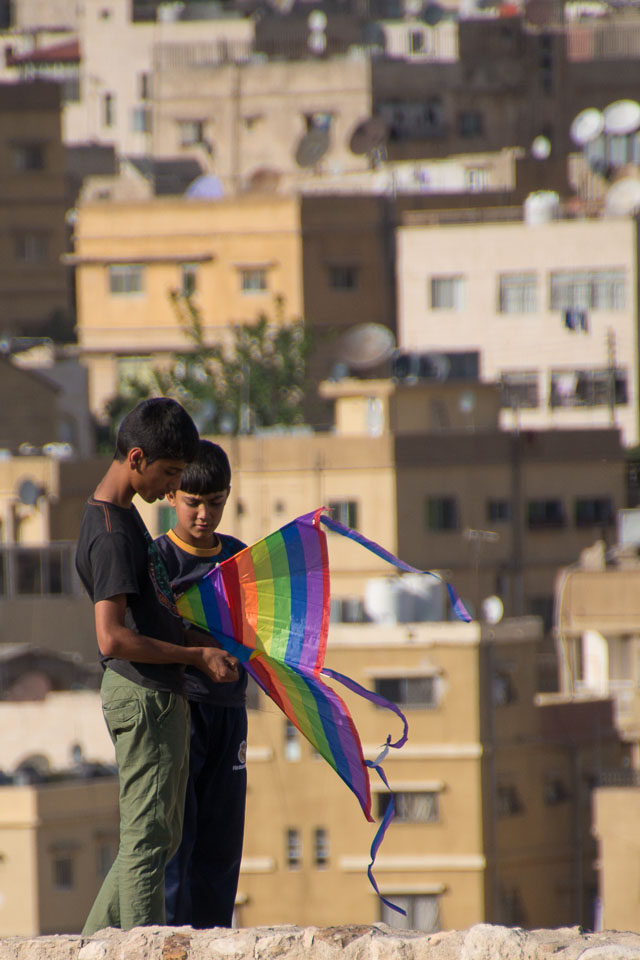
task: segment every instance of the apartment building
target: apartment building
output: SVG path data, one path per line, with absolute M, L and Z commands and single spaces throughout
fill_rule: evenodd
M 382 894 L 407 911 L 406 919 L 391 911 L 377 898 L 366 876 L 371 842 L 388 802 L 388 792 L 372 773 L 372 824 L 365 819 L 355 797 L 264 695 L 251 686 L 249 706 L 248 793 L 246 832 L 235 919 L 240 927 L 284 923 L 324 926 L 382 921 L 424 931 L 459 929 L 481 922 L 553 927 L 579 923 L 592 926 L 595 884 L 588 800 L 599 757 L 617 762 L 619 754 L 606 701 L 576 710 L 535 706 L 535 658 L 541 635 L 538 619 L 521 618 L 496 624 L 431 623 L 336 625 L 331 629 L 326 664 L 396 702 L 407 715 L 410 741 L 383 762 L 398 811 L 377 857 L 375 875 Z M 27 784 L 13 783 L 0 787 L 0 930 L 3 936 L 79 932 L 93 898 L 117 848 L 117 783 L 109 777 L 69 779 L 52 769 L 52 776 Z M 388 734 L 401 734 L 398 717 L 346 694 L 368 760 L 377 757 Z M 99 703 L 93 719 L 87 714 L 87 737 L 98 744 Z M 69 720 L 58 719 L 61 738 L 69 735 Z M 42 741 L 41 760 L 51 752 Z
M 64 159 L 60 129 L 59 87 L 55 84 L 41 83 L 8 84 L 3 82 L 0 86 L 0 197 L 4 213 L 0 236 L 0 295 L 3 304 L 0 337 L 34 335 L 51 332 L 57 328 L 69 329 L 70 293 L 67 271 L 60 258 L 65 249 L 65 219 Z
M 445 571 L 472 611 L 479 611 L 486 596 L 500 595 L 507 615 L 539 614 L 550 627 L 555 573 L 601 535 L 613 537 L 615 512 L 625 505 L 624 453 L 616 431 L 527 431 L 519 434 L 498 430 L 499 392 L 486 384 L 424 382 L 412 385 L 378 381 L 345 380 L 322 388 L 336 400 L 336 430 L 331 434 L 300 431 L 217 438 L 228 449 L 234 473 L 231 495 L 225 514 L 226 529 L 246 542 L 254 542 L 293 517 L 325 504 L 338 519 L 354 527 L 417 568 Z M 365 617 L 364 600 L 369 579 L 388 579 L 392 568 L 354 543 L 329 535 L 335 617 L 359 620 Z M 140 505 L 150 530 L 156 535 L 171 524 L 171 512 L 165 505 Z
M 118 783 L 114 776 L 86 780 L 74 778 L 58 782 L 0 785 L 0 936 L 24 935 L 29 936 L 62 933 L 79 933 L 102 880 L 108 871 L 118 848 Z
M 567 737 L 568 717 L 534 705 L 536 648 L 540 640 L 539 620 L 507 620 L 493 627 L 475 624 L 333 625 L 326 663 L 397 702 L 409 718 L 409 741 L 400 751 L 391 751 L 384 764 L 398 811 L 378 855 L 375 874 L 382 893 L 407 910 L 406 920 L 382 905 L 365 878 L 374 825 L 366 823 L 356 802 L 271 704 L 258 700 L 260 713 L 251 712 L 250 739 L 253 756 L 250 766 L 247 832 L 237 911 L 241 925 L 280 922 L 325 925 L 382 920 L 393 925 L 426 930 L 459 929 L 481 922 L 550 927 L 591 920 L 595 890 L 588 796 L 596 758 L 590 739 L 599 721 L 604 755 L 618 756 L 606 703 L 583 712 L 579 724 L 584 740 Z M 397 720 L 381 710 L 353 702 L 349 700 L 367 758 L 374 759 Z M 377 823 L 386 807 L 387 795 L 382 784 L 372 782 L 374 812 Z
M 439 353 L 454 349 L 474 349 L 480 353 L 481 379 L 503 385 L 503 425 L 514 430 L 613 427 L 620 429 L 625 445 L 632 446 L 639 441 L 638 356 L 638 222 L 633 216 L 607 216 L 567 219 L 551 198 L 551 209 L 525 213 L 515 209 L 498 212 L 408 213 L 398 232 L 398 335 L 401 348 L 410 353 Z M 543 206 L 549 200 L 533 196 Z
M 74 232 L 74 254 L 68 259 L 76 268 L 79 348 L 89 372 L 90 407 L 98 415 L 129 373 L 194 347 L 186 335 L 172 292 L 189 294 L 201 313 L 205 342 L 227 342 L 232 325 L 254 321 L 262 314 L 277 323 L 303 317 L 312 334 L 311 374 L 317 381 L 326 375 L 339 355 L 339 334 L 363 319 L 393 327 L 394 314 L 392 232 L 385 200 L 379 197 L 324 198 L 264 195 L 220 199 L 156 198 L 138 202 L 93 202 L 80 206 Z

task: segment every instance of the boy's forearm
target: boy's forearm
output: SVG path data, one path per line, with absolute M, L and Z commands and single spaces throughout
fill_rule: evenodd
M 211 646 L 181 646 L 139 634 L 123 625 L 110 630 L 108 634 L 98 635 L 98 643 L 103 655 L 114 658 L 128 660 L 133 662 L 159 664 L 177 664 L 196 667 L 206 673 L 215 680 L 221 682 L 237 680 L 238 676 L 236 659 L 217 647 Z

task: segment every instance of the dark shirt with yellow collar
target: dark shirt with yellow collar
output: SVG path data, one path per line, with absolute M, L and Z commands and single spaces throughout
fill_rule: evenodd
M 176 594 L 183 593 L 187 588 L 210 572 L 212 568 L 242 550 L 247 545 L 230 535 L 216 534 L 216 545 L 211 548 L 194 547 L 182 540 L 175 532 L 171 530 L 154 541 L 165 563 L 172 587 Z M 244 669 L 239 665 L 240 680 L 232 683 L 217 683 L 211 680 L 202 672 L 194 668 L 186 667 L 184 674 L 184 682 L 185 694 L 188 699 L 223 706 L 241 707 L 245 705 L 247 680 L 247 675 Z

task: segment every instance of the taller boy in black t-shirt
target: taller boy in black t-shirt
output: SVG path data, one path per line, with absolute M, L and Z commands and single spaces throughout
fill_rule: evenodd
M 190 925 L 196 928 L 231 926 L 242 852 L 246 793 L 246 754 L 247 720 L 245 701 L 247 675 L 240 665 L 238 682 L 224 684 L 213 682 L 199 670 L 186 667 L 185 687 L 191 710 L 190 760 L 181 846 L 166 868 L 166 918 L 169 925 Z M 245 544 L 234 537 L 217 532 L 230 491 L 231 473 L 228 457 L 220 445 L 201 439 L 198 458 L 186 467 L 178 492 L 168 495 L 168 502 L 176 508 L 176 522 L 173 529 L 155 541 L 166 567 L 174 593 L 181 593 L 217 565 L 243 549 Z
M 120 785 L 120 841 L 118 853 L 92 908 L 83 931 L 86 935 L 109 926 L 124 928 L 165 923 L 164 868 L 180 841 L 188 765 L 189 707 L 183 695 L 184 666 L 196 667 L 218 682 L 238 681 L 237 661 L 222 650 L 204 644 L 202 635 L 195 641 L 184 629 L 163 579 L 162 563 L 153 564 L 154 547 L 132 500 L 136 493 L 150 503 L 178 489 L 184 468 L 197 454 L 199 436 L 191 418 L 177 402 L 159 397 L 141 403 L 124 419 L 118 433 L 114 459 L 84 510 L 78 541 L 76 563 L 81 580 L 94 604 L 96 633 L 101 664 L 104 670 L 101 691 L 104 713 L 115 747 Z

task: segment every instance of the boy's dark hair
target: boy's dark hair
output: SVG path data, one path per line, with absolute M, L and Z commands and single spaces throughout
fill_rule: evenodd
M 198 455 L 199 435 L 196 426 L 187 411 L 178 403 L 170 398 L 159 397 L 144 400 L 125 416 L 118 430 L 114 458 L 119 461 L 124 461 L 132 447 L 140 447 L 148 462 L 160 459 L 176 460 L 190 462 Z
M 207 495 L 227 489 L 230 485 L 231 479 L 231 470 L 228 457 L 224 449 L 214 442 L 200 439 L 198 456 L 188 464 L 182 474 L 180 490 L 195 495 Z

